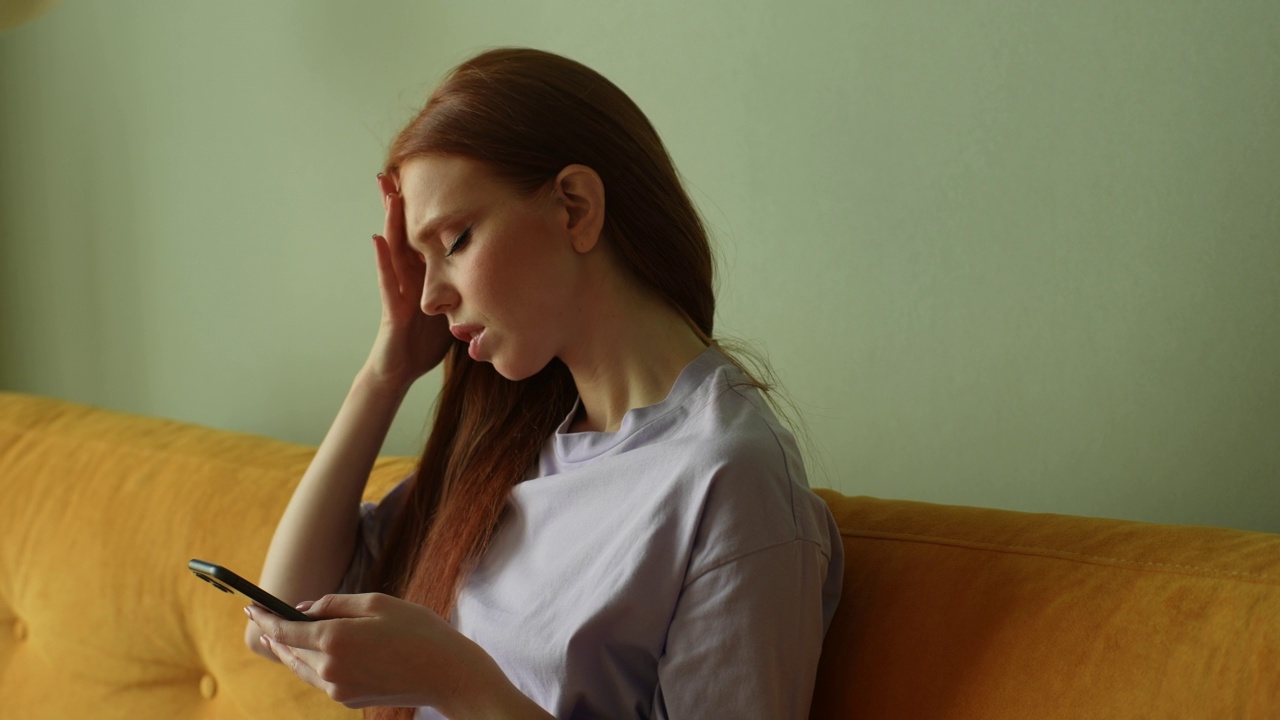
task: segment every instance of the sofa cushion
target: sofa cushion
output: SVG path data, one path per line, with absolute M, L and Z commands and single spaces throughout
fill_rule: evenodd
M 1179 718 L 1280 718 L 1280 535 L 1204 527 L 1175 526 L 844 496 L 820 489 L 838 519 L 846 548 L 846 578 L 841 606 L 826 639 L 812 717 L 819 718 L 936 719 Z
M 257 578 L 274 525 L 315 449 L 256 437 L 25 396 L 0 394 L 0 647 L 0 693 L 6 718 L 209 718 L 278 720 L 282 717 L 359 718 L 293 677 L 286 669 L 251 654 L 241 641 L 245 619 L 238 599 L 215 591 L 189 573 L 185 565 L 193 556 L 223 564 L 249 578 Z M 409 470 L 407 460 L 381 461 L 369 492 L 376 496 Z
M 1280 536 L 1211 528 L 1183 527 L 850 497 L 819 489 L 838 519 L 846 549 L 845 592 L 825 643 L 811 717 L 896 719 L 1277 718 L 1280 710 Z M 209 589 L 184 568 L 192 556 L 216 562 L 256 578 L 275 524 L 315 448 L 40 398 L 0 393 L 0 696 L 4 717 L 58 720 L 86 715 L 100 718 L 353 719 L 359 717 L 243 647 L 240 601 Z M 412 458 L 383 458 L 375 467 L 365 498 L 377 499 L 411 470 Z

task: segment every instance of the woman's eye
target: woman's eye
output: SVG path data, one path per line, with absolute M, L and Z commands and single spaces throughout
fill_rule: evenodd
M 472 231 L 472 227 L 468 226 L 453 242 L 449 247 L 446 253 L 446 257 L 452 255 L 466 245 L 469 239 Z

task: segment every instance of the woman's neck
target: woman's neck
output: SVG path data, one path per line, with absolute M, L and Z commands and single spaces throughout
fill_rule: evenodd
M 605 279 L 594 295 L 580 335 L 583 341 L 560 356 L 573 376 L 581 401 L 580 409 L 569 427 L 572 432 L 596 431 L 613 432 L 619 429 L 624 416 L 631 409 L 657 404 L 667 397 L 682 370 L 707 347 L 679 313 L 661 300 L 627 282 L 609 282 Z

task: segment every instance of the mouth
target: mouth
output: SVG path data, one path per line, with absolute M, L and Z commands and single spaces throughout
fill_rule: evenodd
M 463 342 L 469 342 L 476 338 L 484 332 L 484 327 L 479 325 L 471 324 L 455 324 L 450 326 L 450 332 L 459 340 Z
M 473 360 L 479 360 L 480 345 L 485 332 L 485 327 L 480 325 L 470 324 L 456 324 L 450 326 L 450 332 L 459 340 L 469 344 L 468 353 Z

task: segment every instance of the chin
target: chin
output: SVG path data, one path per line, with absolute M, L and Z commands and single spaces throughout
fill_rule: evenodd
M 505 362 L 499 359 L 487 360 L 493 367 L 499 375 L 508 380 L 514 382 L 526 379 L 537 372 L 529 372 L 528 368 Z
M 550 359 L 544 362 L 518 362 L 505 361 L 499 357 L 489 361 L 500 375 L 509 381 L 516 382 L 530 378 L 542 371 L 550 363 Z
M 510 381 L 515 382 L 527 379 L 536 373 L 518 372 L 504 371 L 504 369 L 496 365 L 494 366 L 499 375 Z

